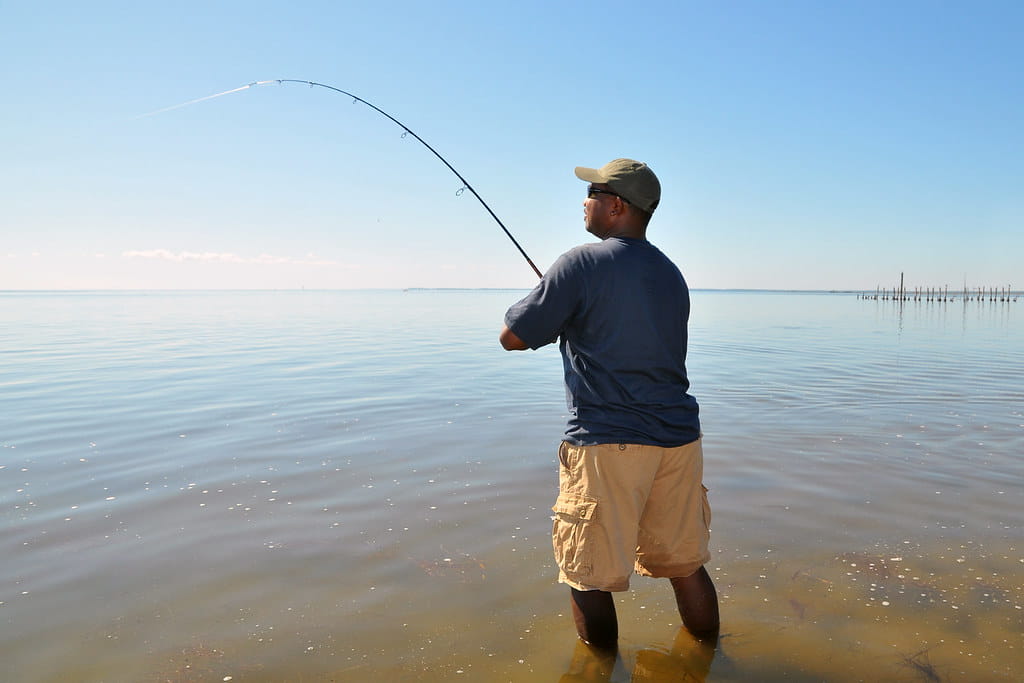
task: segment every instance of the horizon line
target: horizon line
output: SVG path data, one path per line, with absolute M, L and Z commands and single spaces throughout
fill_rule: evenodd
M 37 293 L 173 293 L 190 292 L 194 293 L 209 292 L 335 292 L 358 291 L 529 291 L 533 287 L 434 287 L 411 286 L 407 287 L 363 287 L 317 288 L 294 287 L 286 288 L 106 288 L 0 289 L 0 294 Z M 751 292 L 774 293 L 862 294 L 886 290 L 877 288 L 817 288 L 813 289 L 737 287 L 693 287 L 688 290 L 694 292 Z M 1008 292 L 1012 294 L 1024 294 L 1024 290 L 997 288 L 995 292 Z M 966 290 L 970 293 L 978 291 L 977 287 Z M 961 293 L 963 289 L 956 289 L 952 294 Z M 979 288 L 987 292 L 994 288 Z

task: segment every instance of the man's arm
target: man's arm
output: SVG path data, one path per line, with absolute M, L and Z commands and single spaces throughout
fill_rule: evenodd
M 521 339 L 506 325 L 503 328 L 499 336 L 499 340 L 504 349 L 509 351 L 516 350 L 526 350 L 530 347 Z

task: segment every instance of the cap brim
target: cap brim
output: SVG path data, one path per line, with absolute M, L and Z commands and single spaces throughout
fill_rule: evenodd
M 593 183 L 605 183 L 606 179 L 600 172 L 598 169 L 583 167 L 575 167 L 575 175 L 582 180 Z

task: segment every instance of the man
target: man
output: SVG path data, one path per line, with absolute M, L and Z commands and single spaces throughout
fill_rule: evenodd
M 570 585 L 574 619 L 580 639 L 600 649 L 616 648 L 618 628 L 612 592 L 628 590 L 631 573 L 670 579 L 684 625 L 698 637 L 716 638 L 720 620 L 715 586 L 703 566 L 708 560 L 710 510 L 702 482 L 703 466 L 698 406 L 689 389 L 685 365 L 689 303 L 688 288 L 678 268 L 645 238 L 648 224 L 660 200 L 660 182 L 647 165 L 630 159 L 615 159 L 599 169 L 576 167 L 575 176 L 590 183 L 583 206 L 586 230 L 602 241 L 579 246 L 562 255 L 532 292 L 508 310 L 499 340 L 506 350 L 535 349 L 560 339 L 570 419 L 559 452 L 559 494 L 554 507 L 553 541 L 560 582 Z

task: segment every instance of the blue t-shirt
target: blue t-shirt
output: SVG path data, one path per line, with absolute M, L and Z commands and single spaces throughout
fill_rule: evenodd
M 569 419 L 564 439 L 573 444 L 629 443 L 673 447 L 693 442 L 701 436 L 697 403 L 688 393 L 689 385 L 685 365 L 690 304 L 687 284 L 677 267 L 657 248 L 645 240 L 615 237 L 574 248 L 560 257 L 533 291 L 506 312 L 505 325 L 534 350 L 560 338 L 560 350 L 563 358 Z

